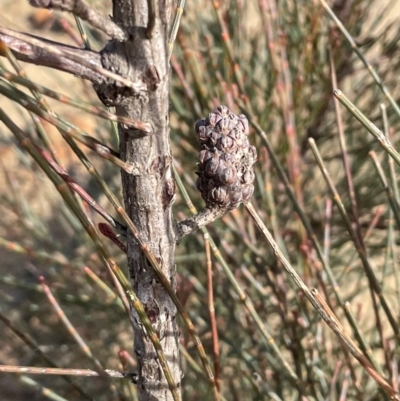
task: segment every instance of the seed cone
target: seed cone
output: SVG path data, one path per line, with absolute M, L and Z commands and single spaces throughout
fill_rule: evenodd
M 229 210 L 237 207 L 241 202 L 246 201 L 252 196 L 254 189 L 253 183 L 255 178 L 252 166 L 257 159 L 257 152 L 255 147 L 250 145 L 248 140 L 249 126 L 247 118 L 242 114 L 236 115 L 225 106 L 218 106 L 207 118 L 197 121 L 195 128 L 201 146 L 200 150 L 196 185 L 208 207 L 213 208 L 217 207 Z

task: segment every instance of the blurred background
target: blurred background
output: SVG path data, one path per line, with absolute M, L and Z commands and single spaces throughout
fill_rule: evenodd
M 382 130 L 387 115 L 386 133 L 397 150 L 400 116 L 320 1 L 228 0 L 219 2 L 201 1 L 186 3 L 171 62 L 171 142 L 175 168 L 198 211 L 205 206 L 195 187 L 198 146 L 193 124 L 221 103 L 250 119 L 250 141 L 259 149 L 253 204 L 288 260 L 309 287 L 318 289 L 348 332 L 384 379 L 398 390 L 400 278 L 398 252 L 398 167 L 373 137 L 341 104 L 337 113 L 331 91 L 339 87 L 366 117 Z M 183 239 L 177 248 L 178 296 L 190 314 L 216 373 L 222 396 L 229 400 L 314 400 L 381 400 L 389 399 L 329 329 L 287 275 L 242 205 L 207 228 L 220 254 L 212 257 L 212 282 L 207 274 L 204 234 L 200 230 Z M 0 365 L 50 366 L 46 356 L 60 367 L 136 371 L 127 354 L 133 355 L 132 328 L 108 274 L 85 230 L 64 203 L 58 191 L 7 128 L 0 123 L 0 316 Z M 338 0 L 328 3 L 351 36 L 360 52 L 381 78 L 395 102 L 399 102 L 400 39 L 399 1 L 366 0 Z M 61 377 L 0 373 L 0 400 L 118 400 L 136 400 L 135 387 L 128 380 L 73 377 L 74 388 Z M 33 8 L 24 0 L 0 0 L 0 25 L 75 46 L 84 47 L 72 15 Z M 57 92 L 102 108 L 90 82 L 47 68 L 21 63 L 30 80 Z M 53 125 L 40 120 L 66 172 L 114 217 L 114 210 L 99 187 Z M 183 400 L 212 400 L 193 342 L 181 323 Z M 109 121 L 49 98 L 50 109 L 95 138 L 118 150 L 118 140 Z M 0 106 L 26 134 L 41 144 L 42 138 L 28 111 L 1 95 Z M 84 152 L 122 203 L 119 169 L 82 146 Z M 351 224 L 347 226 L 317 164 L 308 140 L 313 137 L 343 204 L 343 209 Z M 88 356 L 60 320 L 39 279 L 41 275 L 77 332 L 90 348 L 92 357 Z M 174 207 L 175 220 L 180 221 L 192 214 L 179 190 Z M 100 50 L 108 40 L 104 35 L 84 24 L 93 50 Z M 126 273 L 126 255 L 106 238 L 103 243 Z M 374 151 L 391 190 L 384 189 L 369 152 Z M 87 2 L 104 14 L 111 14 L 111 1 L 92 0 Z M 84 203 L 82 207 L 95 224 L 104 220 Z M 210 315 L 209 288 L 213 286 L 215 317 Z M 0 68 L 14 73 L 12 65 L 2 56 Z M 212 335 L 211 325 L 215 318 L 219 339 Z M 357 250 L 349 226 L 363 246 Z M 380 283 L 383 297 L 378 297 L 373 282 Z M 28 88 L 17 87 L 28 95 Z M 29 345 L 21 336 L 32 339 Z

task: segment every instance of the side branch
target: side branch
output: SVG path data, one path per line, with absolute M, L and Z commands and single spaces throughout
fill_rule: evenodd
M 88 5 L 82 0 L 29 0 L 29 4 L 34 7 L 64 11 L 72 13 L 83 20 L 87 21 L 92 26 L 102 31 L 112 38 L 120 41 L 124 41 L 128 39 L 129 35 L 109 18 L 99 13 Z
M 86 369 L 68 369 L 62 368 L 44 367 L 23 366 L 7 365 L 0 365 L 0 372 L 9 373 L 17 373 L 49 375 L 65 375 L 74 376 L 97 377 L 108 377 L 122 379 L 130 379 L 132 383 L 136 383 L 137 374 L 128 372 L 121 372 L 109 369 L 98 371 Z
M 229 211 L 227 208 L 219 208 L 217 207 L 213 208 L 209 208 L 205 207 L 202 211 L 191 217 L 181 222 L 176 225 L 176 235 L 175 240 L 178 241 L 183 237 L 202 227 L 211 223 L 217 219 L 221 217 Z
M 107 78 L 117 82 L 131 89 L 137 93 L 147 89 L 145 83 L 141 81 L 133 82 L 102 67 L 101 56 L 94 52 L 87 50 L 83 50 L 68 46 L 41 39 L 31 35 L 21 33 L 4 27 L 0 25 L 0 43 L 3 37 L 6 40 L 16 40 L 24 42 L 28 45 L 28 49 L 24 52 L 29 54 L 29 51 L 33 46 L 57 56 L 66 58 L 70 62 L 72 61 L 81 65 L 91 70 L 96 74 L 92 76 L 97 78 L 90 80 L 95 84 L 100 84 L 105 82 Z M 93 60 L 92 55 L 96 55 Z M 75 73 L 69 70 L 68 72 Z M 20 51 L 23 53 L 22 48 Z
M 99 83 L 104 81 L 104 77 L 97 73 L 91 68 L 85 66 L 77 62 L 66 56 L 52 52 L 28 42 L 22 38 L 15 37 L 5 32 L 0 25 L 0 55 L 4 56 L 1 47 L 4 43 L 10 49 L 18 60 L 41 66 L 53 68 L 62 71 L 66 72 L 95 83 Z M 97 52 L 78 49 L 67 45 L 40 38 L 43 44 L 58 48 L 61 53 L 74 54 L 76 58 L 83 59 L 95 66 L 101 67 L 101 56 Z M 39 39 L 32 36 L 32 38 Z

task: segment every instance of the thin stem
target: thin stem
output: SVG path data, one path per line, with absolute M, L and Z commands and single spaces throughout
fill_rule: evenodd
M 285 358 L 285 357 L 278 347 L 273 337 L 268 330 L 266 326 L 256 310 L 253 303 L 246 293 L 241 287 L 224 258 L 222 256 L 211 236 L 210 237 L 210 245 L 214 255 L 220 264 L 226 276 L 239 298 L 239 299 L 248 311 L 256 324 L 266 342 L 278 359 L 280 363 L 284 368 L 288 376 L 295 385 L 300 391 L 304 392 L 303 385 L 291 366 Z M 190 198 L 177 171 L 175 166 L 173 164 L 175 178 L 178 186 L 192 214 L 196 215 L 197 211 Z M 201 229 L 204 234 L 208 233 L 207 228 L 201 226 Z
M 236 61 L 234 55 L 233 48 L 228 30 L 221 11 L 221 2 L 212 0 L 212 4 L 217 18 L 217 21 L 221 31 L 221 38 L 223 42 L 225 50 L 229 58 L 233 71 L 236 82 L 242 94 L 246 94 L 245 90 L 243 77 L 238 63 Z
M 400 206 L 396 200 L 394 196 L 393 190 L 389 184 L 380 162 L 379 163 L 376 153 L 371 150 L 369 154 L 372 161 L 382 186 L 386 193 L 390 207 L 396 221 L 398 229 L 400 229 Z
M 97 369 L 103 370 L 104 368 L 97 358 L 95 358 L 89 347 L 84 340 L 77 331 L 64 312 L 54 296 L 49 286 L 47 285 L 43 276 L 42 275 L 39 279 L 45 294 L 53 308 L 67 330 L 74 340 L 78 345 L 82 352 L 93 362 Z
M 119 267 L 111 257 L 104 247 L 98 234 L 91 222 L 87 218 L 80 208 L 77 207 L 75 200 L 65 186 L 66 184 L 53 172 L 29 138 L 13 122 L 1 108 L 0 111 L 0 119 L 11 131 L 15 135 L 22 145 L 31 155 L 51 180 L 56 187 L 67 204 L 75 214 L 90 237 L 92 239 L 97 251 L 102 258 L 108 269 L 115 274 L 110 275 L 117 280 L 122 287 L 131 302 L 133 307 L 140 318 L 146 332 L 153 344 L 159 360 L 159 362 L 168 383 L 169 388 L 175 401 L 179 401 L 180 397 L 170 369 L 159 339 L 150 322 L 143 305 L 137 296 L 131 288 L 127 279 Z
M 351 113 L 378 141 L 384 149 L 395 161 L 400 166 L 400 155 L 393 146 L 389 140 L 353 103 L 349 100 L 343 92 L 338 89 L 334 90 L 334 95 Z
M 175 42 L 181 19 L 184 9 L 186 0 L 179 0 L 176 8 L 175 13 L 174 19 L 172 23 L 172 25 L 168 42 L 168 59 L 170 60 L 172 55 Z
M 212 340 L 213 346 L 214 370 L 216 385 L 219 392 L 220 390 L 221 382 L 220 372 L 221 368 L 220 363 L 219 342 L 217 325 L 215 313 L 214 301 L 213 288 L 213 280 L 212 263 L 210 249 L 210 237 L 208 233 L 205 233 L 204 236 L 206 256 L 207 283 L 208 304 L 211 327 Z
M 32 113 L 30 113 L 41 139 L 46 147 L 50 152 L 59 165 L 60 164 L 56 152 L 52 143 L 38 117 Z M 28 81 L 26 72 L 25 71 L 18 62 L 13 54 L 7 46 L 4 46 L 5 54 L 8 60 L 18 74 L 19 76 L 12 74 L 16 79 L 20 79 L 26 81 Z M 33 87 L 32 93 L 39 102 L 40 100 L 40 95 Z M 5 72 L 2 67 L 0 70 L 0 76 L 4 77 Z
M 351 317 L 344 306 L 345 303 L 340 292 L 338 284 L 329 264 L 325 257 L 316 235 L 307 216 L 297 200 L 294 192 L 288 178 L 285 173 L 284 169 L 272 147 L 271 143 L 265 131 L 260 127 L 251 111 L 245 108 L 243 102 L 239 101 L 238 103 L 242 110 L 247 112 L 249 115 L 249 121 L 261 137 L 265 145 L 272 164 L 276 171 L 281 182 L 283 183 L 285 191 L 292 204 L 293 208 L 298 215 L 316 251 L 318 258 L 322 265 L 332 286 L 337 301 L 343 310 L 357 340 L 362 347 L 362 342 L 360 337 L 358 334 L 360 330 L 357 326 L 353 326 Z
M 45 397 L 53 401 L 68 401 L 66 398 L 62 397 L 54 392 L 54 391 L 47 387 L 45 387 L 29 377 L 24 375 L 19 374 L 18 377 L 19 379 L 23 384 L 28 386 L 36 390 Z
M 246 208 L 269 244 L 276 257 L 282 264 L 285 270 L 295 283 L 302 291 L 306 297 L 322 318 L 343 343 L 348 350 L 359 362 L 367 372 L 389 396 L 396 400 L 400 400 L 400 395 L 391 386 L 375 369 L 362 352 L 355 344 L 350 337 L 346 334 L 344 329 L 325 301 L 321 296 L 316 289 L 310 290 L 304 283 L 298 274 L 293 268 L 280 250 L 273 237 L 266 227 L 251 203 L 247 202 Z
M 53 113 L 47 112 L 38 106 L 34 100 L 30 98 L 22 92 L 15 89 L 11 89 L 7 87 L 0 82 L 0 93 L 4 95 L 22 106 L 28 110 L 36 114 L 60 129 L 61 133 L 66 137 L 72 137 L 89 148 L 96 152 L 99 156 L 108 160 L 119 167 L 132 174 L 139 174 L 141 168 L 122 161 L 121 159 L 113 154 L 108 147 L 102 144 L 97 140 L 91 137 L 81 130 Z
M 86 265 L 83 269 L 83 270 L 86 274 L 101 290 L 105 292 L 106 296 L 105 300 L 103 301 L 106 303 L 117 303 L 122 309 L 124 308 L 123 304 L 117 294 L 102 280 L 100 278 L 94 271 L 87 266 Z
M 61 368 L 39 367 L 24 366 L 6 365 L 0 365 L 0 372 L 7 373 L 18 373 L 33 374 L 56 375 L 78 376 L 87 377 L 108 377 L 122 379 L 126 379 L 135 380 L 137 375 L 134 373 L 126 373 L 113 370 L 109 369 L 105 369 L 100 371 L 91 370 L 87 369 L 69 369 Z
M 340 197 L 326 168 L 325 167 L 317 147 L 313 138 L 309 138 L 309 143 L 313 152 L 319 167 L 330 190 L 334 200 L 345 223 L 350 236 L 354 243 L 358 254 L 360 258 L 368 279 L 370 286 L 378 296 L 395 335 L 398 342 L 400 341 L 400 331 L 397 322 L 392 313 L 392 311 L 382 291 L 379 283 L 370 264 L 365 251 L 360 244 L 357 236 L 353 229 L 350 221 Z
M 358 48 L 355 42 L 349 33 L 344 26 L 336 16 L 325 0 L 320 0 L 322 5 L 336 24 L 346 38 L 350 45 L 352 49 L 356 54 L 362 62 L 375 81 L 378 86 L 386 97 L 391 105 L 394 109 L 400 118 L 400 109 L 381 79 L 373 67 L 365 58 L 361 52 Z
M 110 121 L 117 122 L 142 131 L 145 132 L 150 132 L 151 128 L 149 125 L 143 122 L 134 120 L 128 117 L 120 116 L 79 100 L 76 100 L 66 95 L 58 93 L 39 84 L 33 82 L 24 76 L 20 77 L 12 73 L 0 69 L 0 77 L 12 82 L 22 85 L 32 90 L 71 106 Z
M 339 106 L 339 102 L 335 96 L 334 102 L 337 126 L 338 130 L 340 147 L 342 155 L 345 173 L 348 189 L 350 200 L 353 219 L 355 223 L 357 236 L 358 236 L 361 245 L 365 250 L 359 219 L 358 208 L 350 165 L 349 156 L 347 151 L 347 147 L 345 138 L 343 125 L 341 111 Z M 334 62 L 332 55 L 332 50 L 329 53 L 330 60 L 331 76 L 333 90 L 337 89 L 337 80 Z
M 25 333 L 18 327 L 12 321 L 2 314 L 0 312 L 0 320 L 11 330 L 26 344 L 49 365 L 53 368 L 58 368 L 58 365 L 49 357 L 42 351 L 38 343 Z M 87 394 L 79 385 L 74 382 L 66 375 L 62 374 L 62 378 L 74 389 L 82 396 L 89 401 L 93 401 L 92 397 Z

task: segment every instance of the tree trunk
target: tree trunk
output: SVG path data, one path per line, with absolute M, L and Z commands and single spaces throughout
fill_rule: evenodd
M 34 6 L 77 13 L 88 22 L 114 37 L 100 53 L 79 49 L 27 35 L 0 26 L 0 38 L 13 52 L 18 59 L 40 65 L 56 68 L 92 81 L 100 98 L 105 104 L 116 108 L 117 114 L 150 124 L 152 130 L 151 134 L 119 124 L 120 146 L 120 157 L 134 166 L 134 171 L 141 171 L 142 175 L 133 175 L 122 171 L 122 179 L 125 209 L 156 258 L 164 274 L 170 281 L 172 288 L 176 288 L 176 271 L 174 260 L 176 235 L 171 209 L 175 193 L 175 182 L 172 175 L 169 139 L 169 78 L 170 72 L 167 46 L 172 6 L 172 0 L 113 0 L 113 22 L 100 16 L 97 11 L 76 0 L 29 0 Z M 160 340 L 173 377 L 180 394 L 179 337 L 176 307 L 162 286 L 133 235 L 128 231 L 127 245 L 129 270 L 133 288 L 141 301 Z M 169 400 L 173 399 L 152 344 L 142 329 L 136 312 L 132 310 L 135 326 L 134 345 L 138 363 L 138 391 L 140 400 Z M 100 61 L 103 68 L 119 75 L 130 81 L 126 87 L 121 80 L 114 80 L 96 72 L 96 68 L 100 68 Z
M 143 83 L 143 90 L 139 93 L 115 83 L 103 84 L 96 87 L 100 97 L 105 103 L 116 107 L 118 114 L 149 123 L 153 129 L 150 135 L 123 126 L 119 128 L 121 158 L 142 167 L 143 175 L 134 176 L 122 171 L 123 192 L 126 211 L 157 258 L 164 273 L 170 280 L 174 290 L 176 286 L 174 256 L 175 249 L 174 226 L 171 209 L 172 203 L 175 193 L 175 183 L 172 175 L 169 139 L 169 66 L 167 44 L 172 4 L 170 0 L 156 1 L 154 27 L 148 17 L 148 6 L 152 0 L 113 0 L 113 21 L 130 33 L 131 38 L 126 42 L 111 41 L 102 52 L 102 63 L 104 67 L 133 81 Z M 161 343 L 176 384 L 180 387 L 179 348 L 179 334 L 176 309 L 131 233 L 128 233 L 128 262 L 132 286 L 143 304 Z M 140 400 L 170 400 L 172 397 L 151 342 L 142 329 L 137 316 L 133 310 L 135 326 L 134 345 L 138 363 L 138 391 Z

